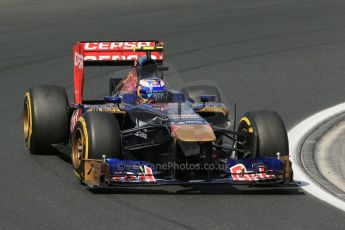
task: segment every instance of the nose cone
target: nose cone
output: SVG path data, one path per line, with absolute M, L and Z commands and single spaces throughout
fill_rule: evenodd
M 208 142 L 215 141 L 216 137 L 212 129 L 209 124 L 201 125 L 192 125 L 184 124 L 182 125 L 174 125 L 171 127 L 172 135 L 174 139 L 186 142 Z

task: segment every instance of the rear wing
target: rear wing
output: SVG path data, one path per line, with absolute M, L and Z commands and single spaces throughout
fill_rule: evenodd
M 141 56 L 145 56 L 149 53 L 150 57 L 158 62 L 163 62 L 163 43 L 155 40 L 148 41 L 82 41 L 73 46 L 74 64 L 74 80 L 75 102 L 78 104 L 82 103 L 84 76 L 84 67 L 89 66 L 126 66 L 133 65 L 135 61 Z M 150 52 L 146 52 L 149 48 Z

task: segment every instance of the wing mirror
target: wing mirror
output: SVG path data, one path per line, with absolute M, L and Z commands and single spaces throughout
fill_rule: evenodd
M 216 100 L 216 96 L 214 95 L 202 95 L 204 96 L 200 96 L 200 101 L 204 103 L 207 102 L 215 102 Z
M 208 102 L 215 102 L 216 100 L 216 96 L 214 95 L 203 95 L 205 96 L 200 96 L 200 100 L 203 104 L 202 108 L 204 108 L 207 101 Z

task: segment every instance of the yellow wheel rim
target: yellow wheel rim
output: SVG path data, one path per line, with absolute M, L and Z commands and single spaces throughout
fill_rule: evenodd
M 27 92 L 25 96 L 24 111 L 23 125 L 24 127 L 24 135 L 25 141 L 28 147 L 30 147 L 31 136 L 32 132 L 32 111 L 30 97 L 29 93 Z

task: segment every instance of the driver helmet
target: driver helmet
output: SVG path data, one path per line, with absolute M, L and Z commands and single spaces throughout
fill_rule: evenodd
M 148 103 L 157 102 L 161 100 L 165 97 L 166 93 L 166 88 L 165 84 L 163 80 L 158 78 L 159 77 L 155 77 L 153 78 L 140 80 L 138 86 L 137 91 L 138 99 L 143 103 Z

